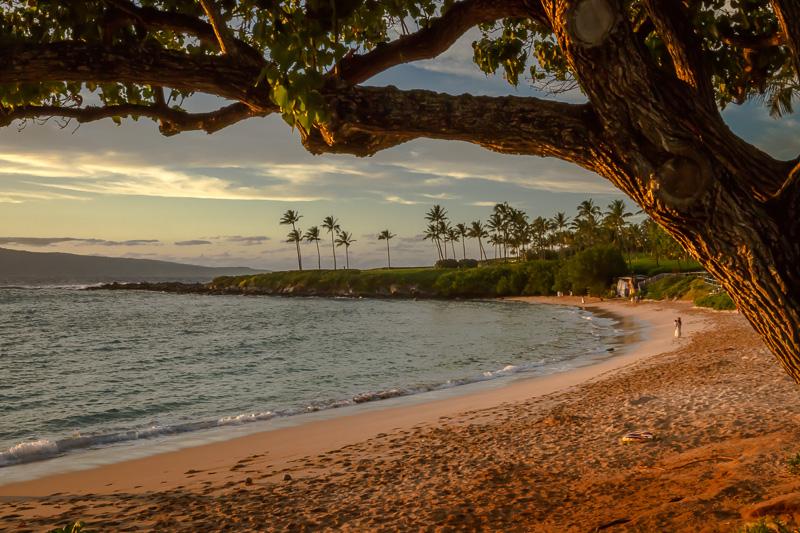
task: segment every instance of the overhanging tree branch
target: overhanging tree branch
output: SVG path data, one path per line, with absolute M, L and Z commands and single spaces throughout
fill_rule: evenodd
M 158 48 L 134 49 L 127 47 L 109 47 L 79 42 L 57 42 L 41 45 L 18 45 L 0 49 L 0 83 L 37 83 L 45 81 L 108 82 L 134 83 L 169 87 L 187 91 L 209 93 L 229 100 L 242 102 L 256 113 L 275 111 L 276 107 L 269 97 L 269 92 L 265 87 L 255 87 L 261 70 L 258 66 L 234 61 L 224 56 L 193 55 L 177 51 Z
M 6 126 L 15 120 L 35 118 L 61 117 L 73 119 L 80 123 L 86 123 L 113 117 L 142 116 L 159 120 L 161 133 L 168 136 L 185 131 L 198 130 L 213 133 L 242 120 L 257 116 L 266 116 L 269 112 L 255 112 L 242 103 L 235 103 L 215 111 L 204 113 L 190 113 L 160 105 L 123 104 L 119 105 L 76 107 L 48 106 L 24 106 L 11 109 L 0 108 L 0 126 Z
M 393 87 L 357 87 L 327 97 L 333 111 L 331 120 L 304 140 L 306 147 L 314 153 L 331 152 L 348 153 L 364 156 L 416 138 L 460 140 L 480 145 L 496 152 L 558 157 L 576 162 L 587 168 L 592 168 L 594 151 L 600 139 L 590 106 L 549 101 L 531 97 L 496 97 L 464 95 L 456 96 L 424 90 L 403 91 Z
M 518 17 L 544 18 L 543 14 L 536 11 L 536 2 L 525 2 L 521 0 L 512 0 L 505 2 L 499 2 L 495 0 L 463 0 L 454 4 L 440 17 L 431 22 L 428 26 L 412 34 L 401 37 L 390 43 L 382 45 L 363 55 L 355 55 L 342 59 L 335 69 L 340 79 L 352 85 L 358 84 L 387 69 L 400 64 L 426 59 L 434 58 L 446 50 L 469 29 L 479 24 L 492 22 L 503 18 Z

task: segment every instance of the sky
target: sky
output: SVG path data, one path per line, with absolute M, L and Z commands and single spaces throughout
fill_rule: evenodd
M 575 165 L 550 158 L 502 155 L 463 142 L 416 140 L 366 158 L 343 155 L 312 156 L 303 149 L 298 136 L 277 116 L 247 120 L 212 135 L 192 131 L 164 138 L 151 120 L 125 121 L 118 127 L 108 120 L 61 129 L 54 123 L 0 128 L 0 248 L 170 260 L 212 266 L 243 266 L 273 270 L 296 268 L 294 245 L 284 243 L 288 229 L 277 222 L 288 208 L 300 211 L 303 231 L 331 214 L 357 239 L 351 248 L 351 268 L 370 268 L 385 265 L 385 242 L 376 240 L 380 230 L 389 229 L 398 236 L 391 241 L 393 266 L 430 265 L 435 259 L 434 246 L 421 240 L 425 213 L 434 203 L 446 207 L 453 223 L 486 219 L 495 203 L 505 201 L 535 216 L 551 217 L 559 210 L 571 216 L 580 202 L 590 197 L 603 207 L 618 197 L 630 202 L 606 180 Z M 394 85 L 402 89 L 421 88 L 456 94 L 510 94 L 543 96 L 529 86 L 511 87 L 500 76 L 486 77 L 471 62 L 472 33 L 465 35 L 451 50 L 434 60 L 396 67 L 367 82 L 372 85 Z M 733 131 L 776 157 L 787 159 L 800 154 L 800 131 L 797 117 L 771 118 L 759 103 L 731 106 L 722 113 Z M 317 267 L 317 253 L 314 244 L 302 244 L 305 267 Z M 332 267 L 330 241 L 322 240 L 322 267 Z M 208 109 L 220 104 L 210 97 L 196 98 L 193 104 Z M 468 241 L 467 256 L 477 257 L 477 245 Z M 580 102 L 581 94 L 571 93 L 560 98 Z

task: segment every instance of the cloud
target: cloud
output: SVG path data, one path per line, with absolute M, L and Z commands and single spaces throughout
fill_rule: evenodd
M 303 181 L 310 173 L 310 169 L 302 166 L 285 165 L 277 169 L 285 179 L 276 183 L 267 181 L 253 185 L 242 184 L 226 176 L 227 168 L 204 168 L 200 170 L 189 167 L 179 168 L 163 165 L 145 164 L 141 161 L 131 161 L 129 156 L 116 153 L 82 153 L 74 154 L 39 152 L 1 152 L 0 157 L 0 174 L 27 177 L 25 184 L 55 190 L 92 194 L 178 198 L 241 200 L 263 200 L 287 202 L 305 202 L 321 200 L 321 196 L 297 194 L 291 180 Z M 18 202 L 24 200 L 23 192 L 17 197 L 4 192 L 4 200 Z M 253 175 L 268 175 L 256 166 L 250 170 Z M 71 198 L 68 194 L 48 192 L 50 197 Z M 25 192 L 27 198 L 36 198 L 35 193 Z M 71 195 L 75 200 L 81 196 Z
M 75 195 L 46 191 L 42 192 L 26 191 L 4 191 L 0 196 L 0 203 L 20 204 L 32 200 L 86 200 L 87 198 Z
M 59 237 L 0 237 L 0 245 L 11 245 L 42 247 L 64 243 L 74 243 L 80 245 L 121 246 L 136 246 L 156 244 L 160 244 L 160 241 L 155 239 L 138 239 L 121 241 L 87 238 Z
M 405 199 L 399 196 L 395 195 L 384 196 L 384 200 L 389 203 L 392 203 L 404 205 L 416 205 L 421 203 L 421 202 Z
M 226 242 L 244 245 L 246 246 L 259 245 L 271 240 L 270 237 L 262 235 L 256 236 L 248 236 L 235 235 L 231 236 L 225 236 L 218 238 Z
M 460 196 L 451 195 L 447 193 L 439 193 L 437 194 L 421 194 L 423 197 L 436 200 L 452 200 L 460 198 Z
M 208 245 L 213 243 L 207 240 L 199 240 L 192 240 L 178 241 L 174 242 L 175 245 L 180 246 L 185 246 Z
M 8 245 L 10 244 L 24 246 L 29 246 L 42 247 L 65 242 L 76 241 L 80 239 L 68 238 L 45 238 L 23 237 L 0 237 L 0 245 Z

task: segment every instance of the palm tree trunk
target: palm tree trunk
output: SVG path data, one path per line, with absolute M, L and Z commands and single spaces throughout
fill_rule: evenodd
M 331 238 L 332 246 L 333 258 L 334 270 L 337 270 L 336 257 L 335 251 L 334 234 L 333 230 L 331 230 Z
M 349 269 L 349 246 L 345 246 L 346 252 L 346 269 L 350 270 Z
M 299 244 L 300 244 L 299 240 L 295 240 L 296 246 L 299 270 L 302 271 L 302 265 L 300 249 Z M 294 223 L 292 223 L 292 227 L 294 232 L 298 232 Z
M 456 254 L 454 245 L 454 241 L 451 240 L 451 246 L 453 258 L 455 261 L 456 257 Z
M 391 269 L 390 249 L 389 246 L 389 239 L 387 239 L 387 260 L 388 268 Z
M 463 259 L 466 259 L 465 239 L 466 238 L 463 234 L 462 237 L 462 243 Z
M 299 241 L 295 241 L 296 243 L 297 254 L 299 270 L 301 271 L 303 270 L 302 265 L 301 254 L 300 250 Z
M 318 270 L 321 270 L 321 257 L 319 245 L 319 240 L 317 240 L 315 241 L 318 253 Z

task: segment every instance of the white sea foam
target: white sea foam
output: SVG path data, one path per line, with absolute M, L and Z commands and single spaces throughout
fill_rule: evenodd
M 59 453 L 58 444 L 48 439 L 39 439 L 34 441 L 24 441 L 13 446 L 4 452 L 0 452 L 0 466 L 4 466 L 17 463 L 37 460 L 52 456 Z

